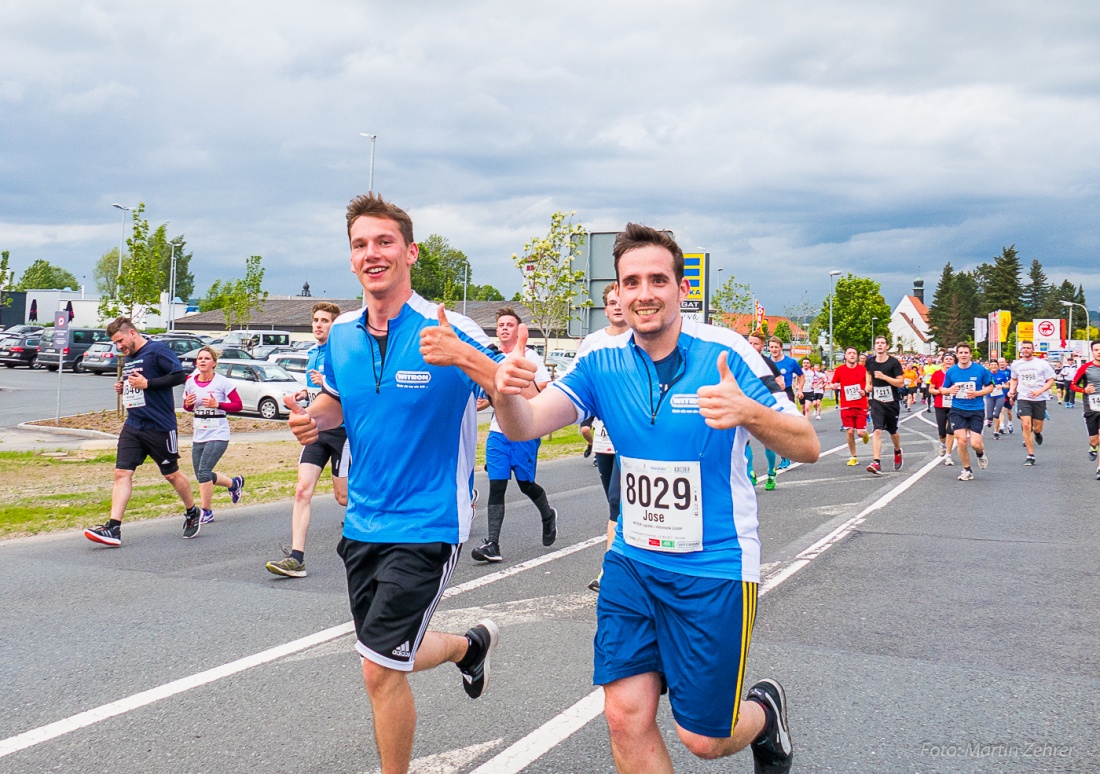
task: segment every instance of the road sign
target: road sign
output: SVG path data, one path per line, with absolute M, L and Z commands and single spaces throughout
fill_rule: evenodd
M 1061 321 L 1057 318 L 1038 318 L 1033 320 L 1034 330 L 1034 337 L 1033 339 L 1036 344 L 1044 343 L 1048 345 L 1047 349 L 1055 349 L 1059 347 L 1061 343 Z
M 790 353 L 792 357 L 805 357 L 810 355 L 812 351 L 812 347 L 810 345 L 792 344 L 790 348 Z

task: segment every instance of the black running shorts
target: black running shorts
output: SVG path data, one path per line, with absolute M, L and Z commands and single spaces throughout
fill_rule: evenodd
M 900 412 L 900 406 L 898 402 L 883 403 L 872 399 L 869 403 L 870 410 L 869 412 L 875 430 L 882 430 L 892 435 L 898 433 L 898 424 Z
M 1084 416 L 1087 432 L 1090 437 L 1100 434 L 1100 412 L 1085 412 Z
M 410 544 L 366 543 L 342 537 L 337 550 L 345 565 L 350 605 L 357 635 L 356 649 L 362 657 L 382 666 L 401 671 L 412 671 L 417 650 L 433 613 L 446 588 L 458 558 L 460 546 L 443 543 Z
M 315 465 L 322 469 L 331 461 L 331 469 L 333 477 L 346 478 L 350 467 L 350 449 L 345 428 L 341 427 L 336 429 L 321 431 L 316 442 L 302 448 L 298 464 L 306 463 Z
M 139 430 L 125 423 L 119 436 L 116 453 L 116 469 L 134 471 L 145 461 L 146 457 L 151 457 L 157 465 L 162 475 L 167 476 L 179 471 L 178 461 L 179 457 L 176 431 Z
M 1046 416 L 1046 400 L 1029 400 L 1021 398 L 1017 395 L 1016 408 L 1017 416 L 1021 418 L 1026 417 L 1030 417 L 1034 420 L 1043 421 Z

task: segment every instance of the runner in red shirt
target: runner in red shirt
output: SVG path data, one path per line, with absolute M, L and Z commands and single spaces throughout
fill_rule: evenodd
M 938 434 L 940 442 L 940 456 L 944 457 L 944 466 L 954 466 L 952 455 L 952 450 L 954 443 L 954 434 L 950 431 L 948 417 L 953 399 L 943 387 L 946 370 L 954 366 L 956 361 L 954 353 L 948 352 L 944 354 L 942 368 L 932 373 L 929 386 L 930 392 L 934 397 L 934 404 Z
M 839 401 L 842 426 L 846 432 L 850 458 L 847 465 L 853 467 L 858 465 L 855 444 L 855 434 L 858 429 L 864 444 L 868 443 L 869 436 L 866 430 L 868 407 L 868 401 L 865 388 L 867 375 L 865 367 L 857 362 L 859 354 L 855 347 L 848 347 L 845 351 L 845 362 L 835 369 L 831 386 L 836 391 Z

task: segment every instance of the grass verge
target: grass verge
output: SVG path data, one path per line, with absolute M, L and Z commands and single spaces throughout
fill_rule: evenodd
M 17 537 L 102 523 L 109 515 L 115 456 L 113 451 L 94 450 L 68 452 L 0 452 L 0 539 Z M 269 442 L 249 441 L 247 433 L 235 436 L 218 466 L 218 471 L 248 478 L 243 506 L 292 499 L 296 483 L 297 462 L 301 447 L 294 440 Z M 145 463 L 134 474 L 133 493 L 125 514 L 128 521 L 183 514 L 179 499 L 151 462 Z M 583 453 L 585 444 L 575 425 L 544 438 L 539 457 L 544 461 Z M 217 513 L 233 508 L 225 489 L 216 489 L 212 506 Z M 476 467 L 480 471 L 484 463 L 484 444 L 489 424 L 480 425 Z M 194 482 L 188 447 L 182 451 L 180 466 L 192 479 L 192 489 L 197 497 L 199 488 Z M 331 493 L 331 476 L 323 475 L 316 492 L 321 496 Z

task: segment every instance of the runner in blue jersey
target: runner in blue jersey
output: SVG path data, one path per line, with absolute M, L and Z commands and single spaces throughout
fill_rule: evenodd
M 119 547 L 121 543 L 121 523 L 132 492 L 134 471 L 150 456 L 157 465 L 161 474 L 173 487 L 186 509 L 182 536 L 189 539 L 196 536 L 200 528 L 201 513 L 195 502 L 189 479 L 179 468 L 178 440 L 173 387 L 186 383 L 187 375 L 175 353 L 161 342 L 146 339 L 135 327 L 129 318 L 119 317 L 108 325 L 106 332 L 125 359 L 122 381 L 115 383 L 115 390 L 121 397 L 128 414 L 118 440 L 110 517 L 104 524 L 84 529 L 86 539 L 110 547 Z
M 306 539 L 311 518 L 311 501 L 325 465 L 330 464 L 334 499 L 342 506 L 347 506 L 348 479 L 351 457 L 346 430 L 341 426 L 320 433 L 317 441 L 303 448 L 298 463 L 296 488 L 291 517 L 291 548 L 282 559 L 266 563 L 266 569 L 274 575 L 297 578 L 306 576 L 305 553 Z M 340 307 L 330 302 L 322 301 L 314 304 L 311 311 L 312 332 L 317 343 L 307 351 L 306 387 L 295 396 L 299 402 L 305 401 L 307 405 L 319 394 L 328 350 L 328 336 L 333 323 L 341 313 Z
M 1000 423 L 1011 378 L 1011 373 L 1006 369 L 1002 370 L 997 359 L 991 359 L 988 368 L 990 372 L 993 384 L 993 391 L 985 397 L 986 426 L 993 428 L 993 436 L 995 440 L 999 439 L 1002 428 Z
M 949 415 L 949 421 L 956 440 L 961 464 L 963 469 L 958 477 L 959 481 L 970 481 L 974 478 L 970 463 L 969 447 L 974 449 L 980 469 L 985 469 L 988 464 L 988 457 L 985 453 L 982 436 L 984 413 L 984 397 L 993 391 L 993 382 L 990 372 L 982 365 L 971 360 L 971 346 L 967 343 L 961 342 L 955 347 L 957 363 L 946 371 L 942 387 L 944 393 L 953 397 Z
M 338 552 L 344 561 L 364 683 L 372 705 L 375 735 L 383 771 L 407 771 L 411 756 L 417 713 L 406 674 L 451 662 L 459 666 L 467 695 L 478 698 L 489 682 L 489 658 L 499 634 L 490 618 L 479 622 L 463 636 L 426 631 L 431 615 L 443 594 L 471 526 L 475 445 L 477 441 L 476 395 L 480 388 L 491 389 L 498 365 L 490 355 L 488 339 L 476 324 L 412 293 L 410 270 L 419 255 L 409 214 L 374 193 L 353 198 L 346 211 L 352 270 L 363 287 L 365 308 L 342 314 L 331 327 L 321 394 L 304 411 L 290 398 L 290 427 L 303 446 L 315 442 L 322 431 L 345 425 L 354 463 L 349 475 L 347 513 Z
M 667 233 L 629 223 L 613 247 L 620 299 L 632 331 L 579 355 L 568 375 L 529 401 L 515 395 L 534 379 L 534 366 L 510 355 L 497 372 L 494 401 L 501 430 L 515 440 L 537 437 L 593 414 L 602 417 L 615 444 L 621 468 L 621 518 L 611 550 L 606 554 L 597 613 L 594 682 L 603 686 L 613 755 L 619 771 L 671 771 L 671 761 L 655 717 L 664 680 L 681 741 L 696 756 L 716 759 L 752 745 L 757 772 L 786 772 L 793 758 L 782 686 L 770 678 L 756 683 L 741 703 L 745 665 L 755 614 L 760 564 L 756 498 L 743 459 L 749 433 L 779 453 L 802 462 L 815 462 L 821 449 L 811 426 L 777 384 L 760 355 L 737 333 L 681 318 L 680 303 L 689 291 L 682 251 Z

